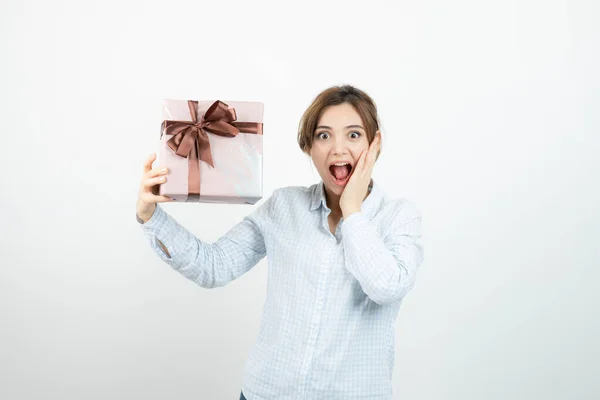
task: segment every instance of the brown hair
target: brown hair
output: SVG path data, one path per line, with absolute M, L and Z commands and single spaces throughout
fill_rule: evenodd
M 326 108 L 330 106 L 339 105 L 345 103 L 351 104 L 360 116 L 365 126 L 366 133 L 369 145 L 373 140 L 380 124 L 378 119 L 376 106 L 371 97 L 361 90 L 349 85 L 344 85 L 340 86 L 333 86 L 319 93 L 304 113 L 300 121 L 297 140 L 301 150 L 308 154 L 312 147 L 314 135 L 319 119 Z

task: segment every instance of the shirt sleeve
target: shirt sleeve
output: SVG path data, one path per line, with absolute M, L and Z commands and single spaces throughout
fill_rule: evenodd
M 266 256 L 266 248 L 264 240 L 264 233 L 265 220 L 271 216 L 275 193 L 271 197 L 228 231 L 214 243 L 205 243 L 180 224 L 158 204 L 152 216 L 147 222 L 140 225 L 152 248 L 161 259 L 185 277 L 205 288 L 221 287 L 236 279 L 254 267 L 260 260 Z M 168 253 L 163 250 L 161 243 Z
M 345 264 L 350 273 L 358 280 L 363 290 L 371 300 L 381 305 L 386 305 L 394 303 L 402 299 L 414 285 L 417 271 L 424 258 L 422 242 L 422 216 L 418 209 L 406 200 L 396 207 L 389 224 L 381 236 L 374 225 L 361 211 L 351 214 L 344 222 L 341 227 L 344 250 Z

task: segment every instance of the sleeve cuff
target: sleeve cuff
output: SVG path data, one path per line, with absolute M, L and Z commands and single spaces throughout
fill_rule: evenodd
M 159 204 L 157 204 L 154 212 L 149 220 L 144 223 L 136 214 L 136 218 L 142 229 L 143 230 L 148 233 L 158 231 L 165 223 L 167 219 L 167 215 L 166 213 Z
M 348 218 L 344 219 L 344 222 L 341 227 L 342 233 L 346 230 L 351 229 L 358 224 L 359 225 L 363 223 L 368 220 L 365 214 L 361 211 L 357 211 L 349 216 Z

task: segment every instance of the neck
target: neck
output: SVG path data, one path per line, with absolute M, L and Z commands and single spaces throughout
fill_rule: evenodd
M 334 216 L 338 216 L 342 214 L 341 208 L 339 202 L 340 204 L 340 196 L 334 194 L 329 192 L 329 191 L 325 186 L 325 194 L 327 206 L 331 209 L 331 214 Z

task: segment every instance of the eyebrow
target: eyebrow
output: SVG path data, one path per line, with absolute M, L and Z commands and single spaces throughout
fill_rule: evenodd
M 355 128 L 359 128 L 364 130 L 364 128 L 362 126 L 358 125 L 349 125 L 344 128 L 346 129 Z M 329 126 L 317 126 L 316 130 L 317 129 L 333 129 Z

